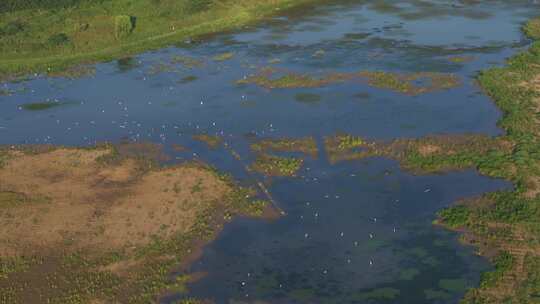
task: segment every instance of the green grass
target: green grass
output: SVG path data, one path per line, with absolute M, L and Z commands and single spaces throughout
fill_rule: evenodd
M 4 6 L 0 11 L 0 79 L 13 79 L 13 77 L 36 72 L 57 72 L 73 65 L 113 60 L 197 37 L 202 35 L 234 29 L 270 16 L 281 10 L 317 1 L 315 0 L 277 0 L 273 1 L 257 0 L 222 1 L 212 0 L 117 0 L 113 1 L 105 0 L 72 0 L 44 1 L 27 1 L 29 5 L 17 5 L 16 1 L 8 0 L 10 4 L 0 4 Z

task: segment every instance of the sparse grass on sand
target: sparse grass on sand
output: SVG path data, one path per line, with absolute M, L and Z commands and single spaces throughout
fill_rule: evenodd
M 34 147 L 4 148 L 0 149 L 0 218 L 3 226 L 0 232 L 0 303 L 147 303 L 156 300 L 161 293 L 185 291 L 184 285 L 192 279 L 188 275 L 170 276 L 171 268 L 189 264 L 205 243 L 212 239 L 224 223 L 239 214 L 261 216 L 267 207 L 266 202 L 252 199 L 254 190 L 239 187 L 226 177 L 203 164 L 187 163 L 163 168 L 143 155 L 159 159 L 159 150 L 142 145 L 130 148 L 106 146 L 86 149 L 38 146 Z

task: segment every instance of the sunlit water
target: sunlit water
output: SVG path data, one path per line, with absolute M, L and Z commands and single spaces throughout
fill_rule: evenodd
M 119 61 L 96 65 L 96 75 L 77 79 L 37 77 L 24 82 L 2 84 L 0 89 L 12 96 L 0 96 L 0 144 L 38 144 L 91 145 L 97 142 L 130 140 L 162 143 L 174 162 L 199 157 L 247 184 L 253 183 L 252 177 L 244 171 L 244 164 L 233 157 L 228 149 L 208 150 L 204 144 L 192 140 L 192 135 L 201 133 L 218 134 L 249 163 L 255 157 L 247 147 L 253 138 L 315 136 L 321 151 L 317 159 L 308 159 L 296 178 L 258 178 L 266 182 L 276 201 L 288 215 L 273 222 L 242 218 L 228 225 L 218 239 L 206 248 L 202 257 L 190 267 L 192 272 L 208 272 L 204 278 L 190 286 L 190 296 L 213 299 L 218 303 L 268 302 L 279 303 L 455 303 L 467 288 L 477 285 L 480 272 L 489 268 L 486 262 L 458 243 L 455 234 L 431 225 L 435 212 L 461 198 L 509 187 L 508 183 L 483 177 L 472 171 L 420 176 L 400 171 L 398 163 L 380 158 L 330 164 L 324 155 L 322 138 L 342 131 L 376 140 L 437 134 L 480 133 L 495 136 L 503 132 L 495 125 L 501 114 L 474 82 L 474 76 L 482 69 L 503 63 L 504 59 L 528 44 L 519 30 L 523 22 L 539 11 L 534 1 L 408 1 L 350 1 L 305 8 L 273 19 L 256 27 L 199 41 L 182 41 L 177 46 Z M 370 86 L 365 82 L 353 81 L 316 88 L 266 89 L 253 84 L 239 85 L 237 81 L 267 66 L 314 75 L 335 72 L 381 71 L 406 73 L 421 72 L 453 73 L 461 79 L 461 86 L 413 96 Z M 40 111 L 28 111 L 23 105 L 43 101 L 60 103 L 55 107 Z M 190 66 L 170 62 L 180 55 L 200 61 Z M 232 59 L 221 62 L 213 60 L 214 56 L 229 52 L 234 54 Z M 177 152 L 170 148 L 173 143 L 188 147 L 188 152 Z M 176 295 L 162 299 L 167 302 L 186 296 Z M 469 58 L 462 62 L 451 61 L 455 57 Z M 311 98 L 300 98 L 308 92 Z

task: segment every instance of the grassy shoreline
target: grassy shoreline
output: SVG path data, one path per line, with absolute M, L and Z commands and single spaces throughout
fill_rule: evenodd
M 483 175 L 509 180 L 515 185 L 513 190 L 489 193 L 477 198 L 466 199 L 439 212 L 436 224 L 461 232 L 461 240 L 478 248 L 478 253 L 489 258 L 495 267 L 493 271 L 482 274 L 480 286 L 467 292 L 461 303 L 540 303 L 540 18 L 529 21 L 523 28 L 524 32 L 533 42 L 529 49 L 508 59 L 506 66 L 492 68 L 481 72 L 478 76 L 478 83 L 504 113 L 498 125 L 506 131 L 505 135 L 494 138 L 478 135 L 444 135 L 413 139 L 400 139 L 390 142 L 372 142 L 349 135 L 338 135 L 325 138 L 325 146 L 331 162 L 379 156 L 397 159 L 403 168 L 418 174 L 475 168 Z
M 192 1 L 210 4 L 195 11 L 181 7 L 177 4 L 168 4 L 171 0 L 162 0 L 158 1 L 142 0 L 135 7 L 131 7 L 128 1 L 121 0 L 113 5 L 106 1 L 102 4 L 90 4 L 79 7 L 53 10 L 40 10 L 36 13 L 28 10 L 0 14 L 0 31 L 14 31 L 11 35 L 0 35 L 0 81 L 12 79 L 32 73 L 55 73 L 74 65 L 109 61 L 162 47 L 202 36 L 241 28 L 291 8 L 322 1 L 324 0 L 297 0 L 213 1 Z M 137 20 L 125 36 L 120 39 L 116 34 L 115 16 L 131 16 Z M 171 17 L 166 5 L 170 5 L 172 12 L 177 7 L 177 16 Z M 184 0 L 175 2 L 180 4 L 190 1 Z

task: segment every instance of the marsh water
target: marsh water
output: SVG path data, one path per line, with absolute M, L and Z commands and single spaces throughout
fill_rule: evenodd
M 495 125 L 501 113 L 474 82 L 474 76 L 482 69 L 503 64 L 505 59 L 529 44 L 520 31 L 521 24 L 538 12 L 536 1 L 331 1 L 282 14 L 254 27 L 196 40 L 180 41 L 172 47 L 90 67 L 95 73 L 77 78 L 36 76 L 23 82 L 0 84 L 0 144 L 34 144 L 91 145 L 101 142 L 139 141 L 163 144 L 173 163 L 196 158 L 202 159 L 247 185 L 262 181 L 286 215 L 277 220 L 238 219 L 227 225 L 216 241 L 208 245 L 200 259 L 190 267 L 190 271 L 207 273 L 202 279 L 189 285 L 189 294 L 177 294 L 161 299 L 165 304 L 185 297 L 213 299 L 217 303 L 456 303 L 468 288 L 478 285 L 481 272 L 490 269 L 489 263 L 458 243 L 456 234 L 432 225 L 436 211 L 459 199 L 510 187 L 509 183 L 484 177 L 471 170 L 434 175 L 415 175 L 401 170 L 395 161 L 379 158 L 330 163 L 325 155 L 323 137 L 344 133 L 380 140 L 441 134 L 479 133 L 495 136 L 503 132 Z M 270 68 L 277 71 L 321 77 L 326 74 L 371 71 L 406 74 L 425 72 L 453 75 L 460 79 L 457 86 L 410 94 L 356 80 L 325 84 L 319 87 L 273 88 L 237 82 Z M 257 157 L 249 148 L 249 144 L 263 138 L 296 138 L 314 136 L 319 146 L 318 157 L 307 157 L 297 177 L 271 178 L 246 172 L 244 167 Z M 230 148 L 211 149 L 191 137 L 197 134 L 219 135 Z M 430 79 L 413 80 L 416 87 L 429 86 Z M 243 157 L 241 161 L 232 156 L 231 149 Z M 188 149 L 172 149 L 175 144 Z

